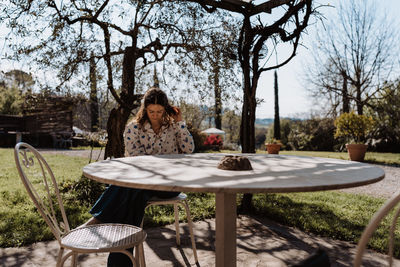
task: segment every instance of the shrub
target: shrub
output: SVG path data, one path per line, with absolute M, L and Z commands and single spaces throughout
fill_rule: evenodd
M 207 149 L 204 145 L 204 143 L 206 139 L 206 135 L 202 133 L 201 132 L 198 128 L 195 128 L 192 124 L 188 123 L 187 126 L 187 127 L 189 131 L 192 135 L 195 147 L 194 152 L 201 152 Z
M 89 179 L 82 175 L 80 179 L 76 181 L 70 180 L 63 181 L 59 184 L 60 192 L 66 194 L 66 201 L 73 201 L 78 200 L 79 202 L 88 206 L 93 205 L 100 196 L 105 189 L 105 185 L 101 183 Z
M 368 135 L 373 129 L 375 124 L 372 117 L 368 117 L 364 115 L 358 115 L 353 111 L 349 113 L 343 113 L 336 119 L 334 123 L 336 127 L 335 137 L 344 137 L 348 142 L 355 143 L 365 143 Z
M 334 139 L 334 134 L 335 128 L 333 119 L 329 118 L 311 118 L 311 119 L 293 122 L 291 125 L 291 130 L 288 136 L 288 143 L 292 149 L 297 150 L 320 151 L 333 151 L 338 144 L 337 140 Z

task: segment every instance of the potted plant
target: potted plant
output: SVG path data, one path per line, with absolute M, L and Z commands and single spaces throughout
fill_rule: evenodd
M 282 143 L 278 140 L 274 138 L 271 138 L 266 144 L 265 142 L 266 149 L 269 155 L 270 154 L 279 154 L 280 149 L 282 145 Z
M 374 126 L 374 122 L 372 118 L 364 115 L 358 115 L 353 111 L 349 113 L 344 113 L 339 116 L 334 123 L 336 127 L 335 137 L 344 137 L 347 142 L 346 147 L 349 154 L 350 160 L 355 161 L 363 161 L 366 153 L 367 147 L 365 143 L 368 135 L 372 130 Z

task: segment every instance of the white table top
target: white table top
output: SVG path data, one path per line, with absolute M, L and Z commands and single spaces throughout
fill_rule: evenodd
M 192 192 L 239 193 L 284 192 L 300 192 L 336 189 L 359 186 L 376 182 L 384 178 L 384 172 L 381 168 L 368 164 L 344 160 L 312 157 L 278 155 L 260 154 L 234 154 L 248 157 L 254 170 L 249 171 L 232 171 L 222 170 L 217 168 L 218 163 L 225 154 L 220 153 L 215 154 L 199 153 L 190 154 L 142 156 L 122 158 L 101 161 L 89 164 L 83 168 L 84 176 L 103 183 L 136 188 L 159 190 Z

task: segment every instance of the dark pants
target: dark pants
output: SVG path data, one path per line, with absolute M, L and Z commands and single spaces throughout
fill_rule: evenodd
M 153 197 L 166 198 L 171 198 L 179 195 L 179 192 L 173 192 L 136 189 L 110 185 L 100 197 L 90 211 L 93 216 L 104 223 L 119 223 L 128 224 L 140 227 L 140 225 L 143 219 L 145 208 L 149 199 Z M 120 253 L 110 253 L 107 266 L 110 267 L 131 267 L 132 263 L 127 255 Z M 127 250 L 133 253 L 133 247 Z

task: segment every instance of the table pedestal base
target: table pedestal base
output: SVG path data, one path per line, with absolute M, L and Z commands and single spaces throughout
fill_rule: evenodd
M 216 266 L 219 267 L 227 266 L 232 267 L 236 267 L 236 220 L 237 216 L 236 193 L 216 193 Z

